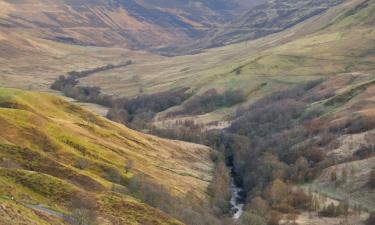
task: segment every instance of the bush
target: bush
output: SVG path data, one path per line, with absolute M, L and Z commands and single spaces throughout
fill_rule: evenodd
M 369 217 L 366 221 L 366 225 L 374 225 L 375 223 L 375 212 L 371 212 Z
M 373 168 L 370 174 L 369 180 L 368 183 L 371 188 L 375 188 L 375 169 Z
M 210 210 L 210 207 L 203 202 L 196 198 L 194 194 L 190 193 L 186 194 L 185 198 L 181 198 L 170 195 L 169 191 L 163 186 L 158 184 L 153 183 L 150 179 L 142 175 L 135 175 L 131 180 L 128 185 L 128 189 L 131 195 L 152 206 L 159 209 L 175 218 L 176 218 L 188 225 L 219 225 L 220 221 L 214 216 Z
M 251 200 L 249 206 L 248 204 L 249 211 L 257 215 L 259 215 L 265 218 L 266 218 L 269 213 L 270 206 L 269 205 L 267 201 L 266 201 L 262 198 L 258 196 L 259 197 L 256 197 Z
M 349 211 L 349 207 L 348 203 L 344 201 L 345 202 L 340 202 L 340 204 L 338 205 L 334 205 L 336 204 L 332 203 L 322 209 L 319 213 L 319 215 L 326 217 L 338 217 L 341 215 L 347 215 Z
M 97 220 L 96 207 L 97 209 L 96 199 L 92 196 L 91 196 L 87 194 L 81 193 L 73 197 L 71 201 L 70 206 L 71 215 L 68 216 L 64 219 L 71 224 L 76 225 L 95 225 L 97 224 Z
M 287 184 L 286 184 L 281 180 L 278 179 L 274 181 L 267 187 L 265 195 L 266 199 L 273 205 L 281 203 L 289 194 L 289 188 Z
M 347 133 L 352 134 L 364 132 L 375 128 L 375 118 L 370 118 L 362 116 L 353 121 L 347 129 Z
M 365 159 L 375 156 L 375 146 L 371 145 L 372 146 L 363 146 L 358 149 L 354 154 L 354 156 L 361 160 L 364 159 Z
M 258 215 L 254 214 L 250 212 L 245 212 L 241 217 L 240 221 L 240 225 L 265 225 L 267 224 L 265 219 L 262 217 Z
M 270 218 L 268 222 L 268 225 L 279 225 L 280 223 L 281 218 L 282 220 L 282 214 L 279 212 L 275 211 L 271 211 L 270 216 Z
M 298 209 L 309 210 L 311 207 L 312 201 L 312 197 L 307 194 L 302 189 L 298 189 L 294 191 L 293 191 L 288 200 L 289 204 L 295 208 Z
M 75 167 L 82 170 L 87 168 L 89 165 L 89 161 L 87 159 L 83 158 L 80 158 L 76 159 L 76 160 L 74 164 L 74 168 Z

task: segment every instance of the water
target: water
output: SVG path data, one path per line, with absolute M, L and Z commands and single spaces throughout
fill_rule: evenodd
M 230 201 L 230 202 L 232 206 L 232 210 L 233 214 L 232 218 L 235 219 L 239 219 L 243 212 L 244 205 L 243 200 L 241 196 L 241 192 L 244 190 L 242 188 L 238 186 L 234 180 L 234 173 L 233 168 L 230 167 L 229 169 L 231 170 L 231 191 L 232 195 Z

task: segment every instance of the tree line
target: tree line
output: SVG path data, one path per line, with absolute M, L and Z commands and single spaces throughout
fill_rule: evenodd
M 345 201 L 338 205 L 320 205 L 313 195 L 301 190 L 292 189 L 292 185 L 305 183 L 311 181 L 318 176 L 323 169 L 339 163 L 326 156 L 326 150 L 335 145 L 337 138 L 344 134 L 352 134 L 367 131 L 375 128 L 374 120 L 364 117 L 353 117 L 338 124 L 325 125 L 325 116 L 326 108 L 309 108 L 312 103 L 329 99 L 333 96 L 333 92 L 320 92 L 316 90 L 323 80 L 316 80 L 287 90 L 276 92 L 257 101 L 249 107 L 238 109 L 233 122 L 230 127 L 222 131 L 211 131 L 207 132 L 197 124 L 191 123 L 186 126 L 176 126 L 176 130 L 170 129 L 165 130 L 155 129 L 155 134 L 163 136 L 192 141 L 210 146 L 224 154 L 228 163 L 233 163 L 237 181 L 245 190 L 244 195 L 247 207 L 242 219 L 242 224 L 278 224 L 282 217 L 282 214 L 295 215 L 301 210 L 317 211 L 321 216 L 331 216 L 335 217 L 348 214 L 347 205 Z M 342 162 L 373 157 L 375 142 L 370 138 L 366 146 L 362 147 L 352 156 Z M 346 182 L 345 173 L 337 174 L 337 185 L 342 185 Z M 369 188 L 373 187 L 374 171 L 368 182 Z

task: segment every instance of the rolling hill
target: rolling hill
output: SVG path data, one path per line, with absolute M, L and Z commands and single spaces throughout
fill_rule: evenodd
M 36 37 L 74 45 L 110 47 L 121 47 L 131 49 L 171 49 L 168 54 L 176 54 L 178 46 L 184 43 L 191 43 L 197 40 L 202 43 L 209 43 L 201 47 L 211 47 L 240 41 L 246 39 L 265 36 L 271 32 L 257 32 L 257 34 L 245 32 L 240 33 L 243 38 L 237 39 L 233 33 L 225 33 L 222 28 L 229 32 L 234 27 L 239 30 L 253 29 L 264 24 L 266 30 L 277 29 L 272 32 L 280 31 L 321 12 L 339 2 L 335 0 L 328 3 L 324 1 L 305 1 L 292 7 L 288 4 L 263 0 L 254 0 L 250 1 L 236 0 L 230 2 L 222 0 L 216 1 L 207 0 L 193 1 L 186 1 L 178 0 L 174 1 L 136 0 L 98 0 L 94 1 L 86 0 L 75 1 L 63 0 L 28 0 L 24 1 L 4 1 L 0 3 L 2 8 L 0 15 L 0 31 L 7 33 L 11 31 L 20 35 L 29 34 Z M 274 15 L 274 10 L 280 8 L 288 8 L 286 12 L 281 9 Z M 242 17 L 238 18 L 248 8 L 251 15 L 245 13 Z M 283 21 L 282 27 L 273 21 Z M 248 20 L 255 21 L 253 25 L 248 24 Z M 284 22 L 296 17 L 293 21 L 288 23 Z M 211 40 L 203 41 L 205 39 L 211 39 L 213 33 L 215 37 Z
M 125 187 L 136 176 L 146 176 L 157 184 L 162 185 L 174 196 L 184 196 L 189 193 L 202 201 L 207 201 L 206 189 L 212 177 L 213 164 L 210 159 L 211 150 L 207 147 L 176 141 L 166 140 L 142 134 L 128 129 L 122 125 L 116 124 L 52 95 L 0 88 L 0 121 L 2 129 L 0 137 L 0 187 L 1 220 L 7 224 L 63 224 L 60 215 L 69 214 L 69 205 L 73 198 L 82 198 L 78 196 L 91 195 L 97 203 L 95 210 L 100 220 L 109 221 L 115 216 L 120 223 L 133 224 L 180 224 L 180 222 L 149 206 L 129 196 L 115 192 L 114 187 Z M 130 172 L 126 172 L 124 167 L 131 160 Z
M 219 135 L 217 149 L 222 150 L 232 164 L 234 172 L 248 195 L 246 210 L 250 210 L 252 197 L 262 194 L 263 199 L 273 188 L 273 183 L 284 185 L 277 178 L 293 184 L 286 192 L 293 193 L 292 189 L 305 188 L 313 195 L 321 195 L 338 202 L 348 202 L 351 211 L 358 205 L 370 212 L 374 210 L 374 190 L 369 184 L 373 171 L 375 47 L 375 0 L 325 1 L 302 1 L 294 8 L 294 1 L 237 1 L 235 5 L 222 1 L 90 0 L 71 1 L 34 0 L 12 1 L 0 1 L 0 86 L 25 89 L 0 88 L 0 218 L 22 224 L 64 224 L 63 218 L 77 212 L 71 206 L 95 202 L 84 209 L 97 213 L 100 224 L 182 224 L 177 219 L 156 209 L 160 202 L 172 198 L 187 198 L 190 204 L 179 204 L 184 212 L 198 208 L 212 200 L 208 193 L 210 180 L 215 180 L 211 149 L 200 145 L 163 139 L 133 131 L 53 95 L 33 91 L 47 91 L 60 75 L 90 74 L 77 78 L 78 88 L 99 87 L 100 93 L 112 97 L 109 105 L 130 121 L 142 123 L 139 130 L 170 129 L 173 135 L 186 135 L 179 128 L 197 125 L 199 131 L 189 131 L 205 144 L 215 139 L 210 136 L 205 140 L 205 131 L 221 132 L 234 138 Z M 299 211 L 275 204 L 271 194 L 269 200 L 272 213 L 276 210 L 294 216 L 300 213 L 301 224 L 334 223 L 338 218 L 321 219 L 319 213 L 326 206 L 317 207 L 312 218 L 306 206 Z M 174 51 L 178 56 L 168 57 L 152 52 L 133 49 L 156 49 Z M 226 25 L 247 28 L 239 32 L 224 29 Z M 138 189 L 153 193 L 154 186 L 162 195 L 149 196 Z M 87 202 L 73 202 L 77 195 L 87 196 Z M 283 203 L 295 202 L 293 196 L 288 196 Z M 234 96 L 239 97 L 230 104 L 224 102 Z M 191 219 L 199 220 L 196 214 L 185 214 Z M 198 54 L 180 55 L 187 50 Z M 161 96 L 168 100 L 156 105 Z M 197 39 L 200 45 L 188 45 Z M 263 32 L 253 32 L 258 27 L 263 28 Z M 354 218 L 360 225 L 364 218 Z M 118 66 L 131 61 L 127 66 Z M 203 50 L 208 47 L 226 45 Z
M 283 31 L 297 24 L 305 21 L 312 17 L 319 15 L 331 8 L 343 2 L 342 0 L 329 0 L 313 1 L 309 0 L 297 1 L 299 2 L 282 0 L 280 1 L 263 1 L 251 6 L 234 19 L 223 25 L 209 31 L 208 34 L 193 43 L 192 45 L 176 47 L 174 48 L 193 53 L 198 52 L 203 49 L 221 46 L 236 43 L 252 40 Z
M 148 60 L 144 62 L 135 63 L 129 67 L 106 71 L 81 79 L 81 85 L 100 86 L 104 92 L 130 97 L 138 95 L 141 87 L 145 95 L 169 90 L 175 88 L 190 88 L 195 94 L 199 95 L 212 88 L 220 90 L 234 89 L 243 91 L 250 102 L 271 92 L 293 86 L 298 83 L 321 78 L 326 78 L 342 74 L 353 73 L 360 73 L 366 76 L 372 76 L 374 69 L 373 49 L 374 43 L 374 1 L 350 1 L 331 9 L 321 15 L 283 32 L 256 40 L 208 50 L 200 54 L 174 57 L 170 58 L 160 58 L 156 61 Z M 220 110 L 210 116 L 214 120 L 222 120 L 227 114 Z M 202 120 L 209 119 L 209 114 Z M 123 82 L 113 82 L 119 80 Z
M 1 5 L 2 9 L 0 23 L 1 30 L 17 30 L 22 33 L 31 33 L 38 37 L 70 44 L 96 46 L 117 46 L 139 49 L 162 46 L 166 44 L 192 40 L 203 35 L 208 28 L 225 22 L 231 19 L 235 11 L 239 10 L 240 4 L 224 1 L 165 1 L 141 0 L 99 0 L 95 1 L 85 0 L 76 1 L 62 0 L 55 1 L 51 0 L 29 0 L 25 1 L 2 1 Z

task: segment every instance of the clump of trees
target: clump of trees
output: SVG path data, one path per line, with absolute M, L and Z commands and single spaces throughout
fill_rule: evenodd
M 79 83 L 78 79 L 86 77 L 94 74 L 100 72 L 117 68 L 125 67 L 131 65 L 133 61 L 126 61 L 128 62 L 117 64 L 119 65 L 108 64 L 102 67 L 99 67 L 92 69 L 81 71 L 73 71 L 69 72 L 66 76 L 62 75 L 51 85 L 51 89 L 61 91 L 65 95 L 83 102 L 95 103 L 110 107 L 112 106 L 112 100 L 113 100 L 111 96 L 102 94 L 99 87 L 77 86 Z
M 132 61 L 128 61 L 124 63 L 121 63 L 117 65 L 112 64 L 108 64 L 104 66 L 82 71 L 74 71 L 68 72 L 67 76 L 60 76 L 51 86 L 52 89 L 57 90 L 63 90 L 65 87 L 70 86 L 74 86 L 78 84 L 78 79 L 86 77 L 96 73 L 104 71 L 128 66 L 132 64 Z
M 115 98 L 111 95 L 103 94 L 100 87 L 78 86 L 79 82 L 78 79 L 89 76 L 96 73 L 107 70 L 121 67 L 125 67 L 133 63 L 129 61 L 123 64 L 115 65 L 109 64 L 103 67 L 100 67 L 84 71 L 75 71 L 69 72 L 67 76 L 60 76 L 51 86 L 52 89 L 61 91 L 64 95 L 75 99 L 79 101 L 99 104 L 110 108 L 107 117 L 112 120 L 129 125 L 132 129 L 142 130 L 149 127 L 149 123 L 155 115 L 157 113 L 174 106 L 179 105 L 192 95 L 188 92 L 188 88 L 184 88 L 162 92 L 146 95 L 141 95 L 132 99 L 122 98 Z
M 212 132 L 205 136 L 206 143 L 223 152 L 227 158 L 233 158 L 234 168 L 246 193 L 248 206 L 255 198 L 259 205 L 263 201 L 262 205 L 268 210 L 267 216 L 256 210 L 248 209 L 244 215 L 243 220 L 255 221 L 260 224 L 277 224 L 281 213 L 293 215 L 300 210 L 320 210 L 315 199 L 310 195 L 300 190 L 291 190 L 289 183 L 301 183 L 310 181 L 319 174 L 321 170 L 335 164 L 330 160 L 326 158 L 324 149 L 333 144 L 340 133 L 342 129 L 330 129 L 322 124 L 317 123 L 325 110 L 320 110 L 307 114 L 308 106 L 315 101 L 329 98 L 332 94 L 318 95 L 313 89 L 322 82 L 315 81 L 304 85 L 300 85 L 292 89 L 278 92 L 257 101 L 248 108 L 239 109 L 235 120 L 228 129 L 223 132 Z M 348 133 L 365 131 L 375 127 L 369 123 L 363 126 L 360 118 L 345 126 L 344 132 Z M 332 206 L 322 209 L 320 215 L 342 215 L 347 213 L 347 209 L 343 203 L 332 210 Z M 344 183 L 348 172 L 343 171 L 340 177 L 336 177 L 335 183 Z M 360 155 L 368 155 L 370 151 L 366 150 Z M 352 124 L 356 124 L 355 129 Z
M 371 212 L 369 217 L 366 222 L 366 225 L 371 225 L 375 224 L 375 212 Z
M 201 95 L 194 97 L 184 104 L 183 110 L 177 113 L 184 114 L 194 114 L 196 115 L 205 113 L 210 112 L 222 107 L 229 107 L 240 103 L 246 100 L 246 97 L 242 91 L 238 90 L 226 90 L 225 92 L 221 93 L 214 89 L 210 89 Z
M 175 125 L 173 128 L 169 128 L 159 129 L 155 127 L 151 127 L 150 133 L 151 133 L 157 136 L 171 139 L 197 143 L 204 144 L 206 139 L 204 132 L 204 127 L 200 124 L 199 124 L 192 120 L 176 120 Z
M 107 117 L 112 120 L 126 124 L 134 129 L 141 130 L 145 129 L 150 127 L 149 123 L 155 115 L 157 113 L 165 110 L 169 108 L 180 104 L 190 97 L 190 93 L 188 93 L 188 88 L 178 89 L 164 92 L 154 93 L 155 94 L 142 95 L 132 99 L 123 98 L 117 99 L 112 101 L 113 108 L 108 112 Z
M 172 196 L 169 191 L 163 186 L 155 183 L 150 179 L 140 174 L 133 177 L 130 181 L 127 187 L 127 192 L 131 195 L 152 206 L 159 209 L 175 218 L 176 218 L 188 225 L 217 225 L 221 224 L 220 220 L 215 215 L 210 206 L 202 200 L 198 199 L 194 193 L 189 192 L 183 197 Z
M 72 197 L 69 207 L 70 211 L 70 215 L 65 216 L 65 220 L 71 224 L 76 225 L 97 225 L 97 215 L 96 211 L 97 209 L 97 205 L 95 197 L 88 194 L 82 193 L 77 193 L 76 195 Z
M 213 178 L 208 188 L 208 193 L 211 198 L 211 204 L 214 211 L 216 215 L 225 215 L 230 213 L 231 207 L 230 203 L 231 193 L 230 187 L 231 181 L 230 173 L 223 159 L 220 159 L 216 165 L 215 171 L 213 175 Z
M 324 207 L 319 213 L 319 215 L 326 217 L 337 217 L 343 215 L 348 215 L 349 211 L 349 205 L 347 202 L 343 201 L 344 202 L 341 202 L 337 205 L 333 203 L 329 204 L 329 205 Z

